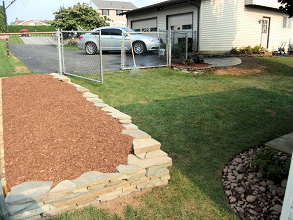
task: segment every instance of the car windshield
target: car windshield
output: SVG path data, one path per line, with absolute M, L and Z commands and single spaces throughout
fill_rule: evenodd
M 131 29 L 127 28 L 129 27 L 122 27 L 122 29 L 128 33 L 130 29 L 130 31 L 130 32 L 135 33 L 135 31 Z

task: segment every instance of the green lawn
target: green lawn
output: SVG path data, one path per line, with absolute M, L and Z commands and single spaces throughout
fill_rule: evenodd
M 7 57 L 7 52 L 6 41 L 2 39 L 0 39 L 0 77 L 14 76 L 19 75 L 31 73 L 33 73 L 27 69 L 23 64 L 21 61 L 20 61 L 9 52 L 10 57 Z M 9 43 L 21 44 L 23 43 L 21 39 L 17 36 L 10 36 Z
M 160 69 L 143 70 L 138 74 L 134 76 L 127 71 L 104 74 L 104 85 L 73 78 L 72 81 L 88 88 L 94 93 L 98 94 L 106 103 L 132 116 L 133 123 L 162 143 L 162 149 L 168 153 L 173 160 L 173 166 L 171 170 L 171 178 L 169 187 L 156 189 L 151 193 L 141 198 L 142 203 L 141 207 L 135 209 L 130 207 L 125 211 L 126 219 L 199 219 L 232 219 L 236 218 L 229 207 L 221 185 L 221 169 L 232 157 L 243 151 L 256 146 L 287 133 L 292 132 L 293 128 L 293 119 L 292 115 L 293 103 L 293 58 L 275 57 L 271 58 L 251 58 L 261 60 L 268 68 L 269 73 L 247 76 L 230 76 L 209 74 L 201 75 L 194 75 L 173 71 L 166 68 Z
M 293 58 L 279 57 L 271 58 L 250 58 L 261 60 L 268 68 L 268 73 L 246 76 L 233 76 L 209 74 L 195 75 L 173 71 L 167 68 L 141 70 L 140 74 L 134 75 L 128 71 L 107 73 L 104 74 L 104 84 L 72 78 L 73 82 L 88 88 L 94 93 L 98 94 L 104 102 L 131 116 L 134 124 L 138 125 L 140 129 L 148 133 L 155 139 L 161 142 L 162 148 L 173 160 L 173 165 L 170 169 L 171 179 L 168 187 L 156 188 L 150 193 L 137 199 L 140 205 L 136 207 L 128 206 L 124 211 L 123 219 L 237 219 L 229 207 L 221 185 L 221 169 L 232 157 L 243 151 L 293 131 L 293 119 L 292 115 L 293 103 Z M 55 219 L 120 219 L 120 217 L 111 215 L 102 211 L 89 208 L 81 211 L 60 215 Z M 1 76 L 9 76 L 14 75 L 13 70 L 16 61 L 12 62 L 8 68 L 1 62 Z M 1 60 L 6 59 L 3 54 L 4 48 L 0 41 Z

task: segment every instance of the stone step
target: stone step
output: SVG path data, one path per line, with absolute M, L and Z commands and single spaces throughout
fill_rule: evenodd
M 140 130 L 124 130 L 120 133 L 129 135 L 136 139 L 146 139 L 151 138 L 151 136 L 145 132 L 144 132 Z

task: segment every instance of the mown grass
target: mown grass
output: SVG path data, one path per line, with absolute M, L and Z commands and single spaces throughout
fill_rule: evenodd
M 142 70 L 137 74 L 132 74 L 128 71 L 108 73 L 104 74 L 104 84 L 72 78 L 73 82 L 84 86 L 97 94 L 108 104 L 131 116 L 134 124 L 162 143 L 162 148 L 173 160 L 173 165 L 170 169 L 171 178 L 167 187 L 153 189 L 151 193 L 137 199 L 139 205 L 133 206 L 129 205 L 120 216 L 114 215 L 90 207 L 84 210 L 66 213 L 56 217 L 55 219 L 173 219 L 237 219 L 236 215 L 231 211 L 221 185 L 221 169 L 232 157 L 241 152 L 292 131 L 293 127 L 292 111 L 293 103 L 293 92 L 292 88 L 293 80 L 293 59 L 282 57 L 272 58 L 251 58 L 260 60 L 268 67 L 267 72 L 248 76 L 220 76 L 212 73 L 203 75 L 193 75 L 186 73 L 176 72 L 166 68 Z M 0 76 L 10 76 L 15 75 L 15 67 L 22 64 L 17 60 L 6 57 L 5 41 L 0 40 Z
M 229 207 L 221 185 L 221 169 L 231 158 L 241 152 L 293 131 L 293 124 L 292 112 L 293 104 L 293 71 L 293 58 L 277 57 L 270 58 L 251 58 L 261 60 L 267 67 L 268 73 L 246 76 L 233 76 L 208 74 L 202 75 L 194 75 L 173 71 L 166 68 L 160 69 L 142 70 L 136 75 L 125 72 L 104 73 L 104 85 L 75 78 L 71 80 L 88 88 L 94 93 L 98 94 L 106 103 L 132 116 L 133 123 L 162 143 L 162 149 L 168 153 L 173 160 L 170 183 L 168 187 L 154 189 L 151 193 L 140 198 L 142 205 L 138 208 L 128 207 L 123 216 L 127 219 L 237 219 Z
M 29 74 L 33 72 L 31 71 L 26 68 L 22 62 L 15 57 L 13 55 L 10 51 L 9 53 L 9 57 L 7 56 L 7 52 L 6 41 L 2 39 L 2 41 L 0 38 L 0 77 L 17 76 L 15 75 Z M 11 36 L 9 40 L 9 42 L 10 44 L 15 43 L 20 43 L 19 44 L 23 43 L 21 39 L 17 36 Z

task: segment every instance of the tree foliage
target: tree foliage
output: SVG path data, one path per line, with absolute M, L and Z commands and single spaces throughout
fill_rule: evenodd
M 53 21 L 47 22 L 49 23 L 55 27 L 64 30 L 91 30 L 98 27 L 105 26 L 109 25 L 108 21 L 112 21 L 110 19 L 105 16 L 101 18 L 100 14 L 95 9 L 84 3 L 82 4 L 78 3 L 72 7 L 66 8 L 60 8 L 59 11 L 52 13 L 55 14 L 55 18 Z
M 3 6 L 0 6 L 0 33 L 4 32 L 5 31 L 4 22 L 4 13 Z
M 290 18 L 291 17 L 293 16 L 293 4 L 292 0 L 278 0 L 278 2 L 282 4 L 280 7 L 280 9 L 284 10 L 285 12 L 289 14 Z

